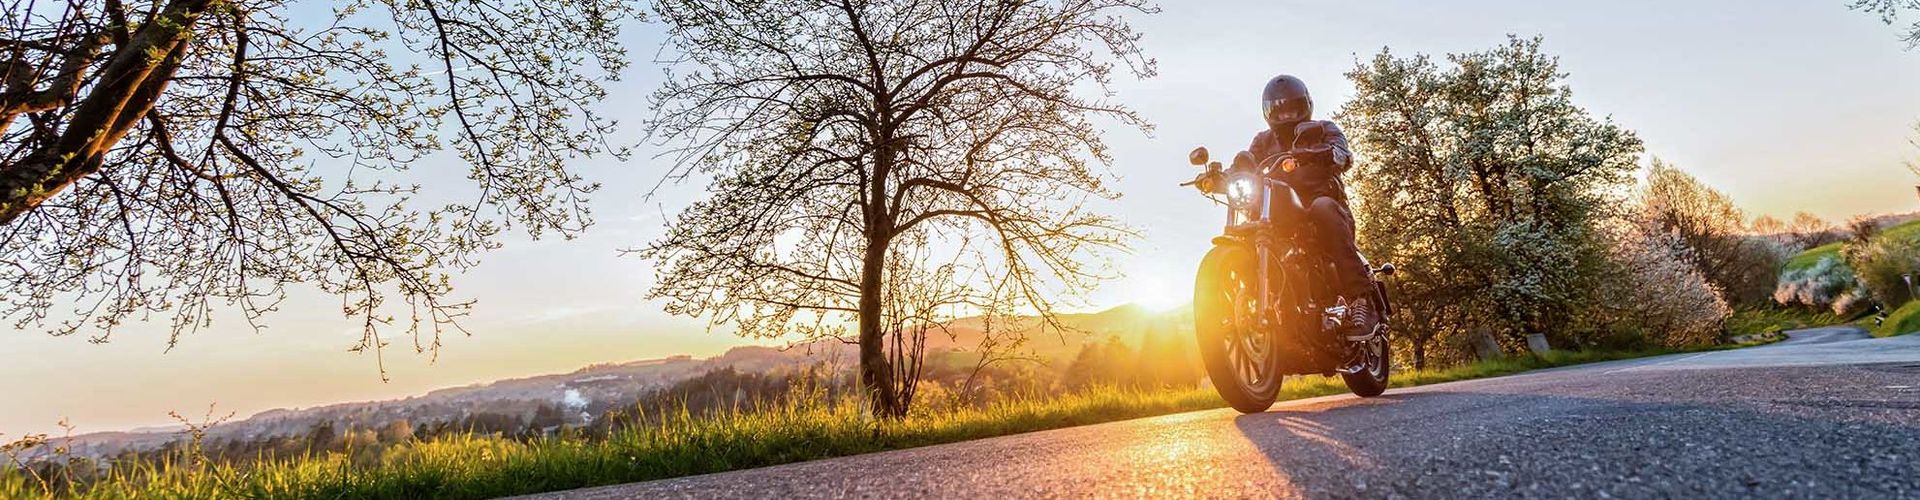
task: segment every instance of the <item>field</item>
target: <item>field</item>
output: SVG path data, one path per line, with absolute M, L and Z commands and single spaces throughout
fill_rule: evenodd
M 1810 268 L 1821 260 L 1828 258 L 1840 259 L 1840 250 L 1843 243 L 1835 242 L 1808 249 L 1788 259 L 1783 266 L 1783 271 L 1790 271 Z
M 1829 257 L 1838 259 L 1843 242 L 1835 242 L 1808 249 L 1789 258 L 1783 265 L 1783 271 L 1788 271 L 1804 269 L 1812 266 L 1819 261 Z M 1920 240 L 1920 218 L 1889 227 L 1882 231 L 1878 237 L 1885 238 L 1903 238 L 1913 240 Z
M 855 401 L 800 398 L 793 403 L 698 417 L 684 413 L 656 418 L 657 424 L 622 430 L 600 441 L 565 434 L 524 442 L 477 434 L 397 445 L 377 454 L 333 453 L 239 465 L 203 462 L 189 452 L 166 460 L 117 464 L 97 481 L 68 482 L 59 477 L 40 478 L 18 471 L 0 472 L 0 497 L 161 498 L 206 497 L 343 498 L 484 498 L 700 474 L 959 441 L 1056 428 L 1223 407 L 1210 388 L 1131 389 L 1102 387 L 1066 395 L 1018 398 L 980 408 L 961 406 L 921 411 L 900 422 L 877 422 L 865 416 Z M 1534 369 L 1661 354 L 1657 351 L 1596 353 L 1555 351 L 1543 356 L 1527 355 L 1439 370 L 1404 372 L 1393 377 L 1395 388 L 1509 374 Z M 1337 378 L 1315 376 L 1290 378 L 1283 387 L 1283 400 L 1345 393 Z

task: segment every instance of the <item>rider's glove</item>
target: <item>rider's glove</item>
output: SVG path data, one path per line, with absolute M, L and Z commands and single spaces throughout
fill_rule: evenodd
M 1301 168 L 1313 171 L 1323 170 L 1333 160 L 1332 147 L 1327 143 L 1326 130 L 1317 123 L 1303 123 L 1296 130 L 1296 138 L 1290 146 L 1291 156 L 1301 163 Z
M 1309 165 L 1313 167 L 1320 167 L 1332 161 L 1332 149 L 1322 145 L 1315 145 L 1315 147 L 1296 148 L 1290 153 L 1294 158 L 1305 165 Z

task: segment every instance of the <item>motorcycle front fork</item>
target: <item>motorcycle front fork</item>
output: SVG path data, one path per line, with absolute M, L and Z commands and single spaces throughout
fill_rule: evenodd
M 1282 309 L 1275 294 L 1279 292 L 1273 280 L 1284 272 L 1280 268 L 1281 263 L 1275 254 L 1264 245 L 1256 245 L 1256 257 L 1258 265 L 1259 303 L 1260 316 L 1273 325 L 1283 324 Z

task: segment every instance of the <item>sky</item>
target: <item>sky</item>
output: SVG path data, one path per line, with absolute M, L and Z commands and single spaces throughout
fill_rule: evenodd
M 1129 275 L 1093 292 L 1095 306 L 1175 301 L 1221 222 L 1218 208 L 1177 184 L 1193 175 L 1184 154 L 1197 144 L 1222 152 L 1238 150 L 1260 126 L 1257 93 L 1266 79 L 1284 71 L 1308 81 L 1320 112 L 1329 115 L 1353 94 L 1342 74 L 1387 46 L 1399 54 L 1467 52 L 1495 47 L 1509 34 L 1545 36 L 1545 50 L 1559 57 L 1578 104 L 1638 132 L 1651 152 L 1722 190 L 1750 213 L 1786 219 L 1803 210 L 1836 222 L 1854 214 L 1914 211 L 1920 203 L 1902 160 L 1920 156 L 1909 142 L 1920 108 L 1920 52 L 1907 52 L 1894 29 L 1838 0 L 1537 2 L 1528 0 L 1431 2 L 1419 0 L 1333 2 L 1261 1 L 1164 2 L 1162 14 L 1133 20 L 1161 74 L 1147 81 L 1120 81 L 1115 97 L 1157 125 L 1150 135 L 1120 127 L 1107 132 L 1122 200 L 1100 206 L 1144 232 L 1131 253 L 1118 258 Z M 701 319 L 668 316 L 644 295 L 655 280 L 651 262 L 618 253 L 660 236 L 665 219 L 705 190 L 701 185 L 673 185 L 654 198 L 641 197 L 668 167 L 645 146 L 627 163 L 604 159 L 582 162 L 579 171 L 605 184 L 592 205 L 599 224 L 574 241 L 514 239 L 455 281 L 458 295 L 479 301 L 467 323 L 473 335 L 448 337 L 436 360 L 415 354 L 398 343 L 385 354 L 390 381 L 382 382 L 372 356 L 346 352 L 360 335 L 334 297 L 300 292 L 257 333 L 230 314 L 166 352 L 165 322 L 129 325 L 104 345 L 25 329 L 0 334 L 0 441 L 28 432 L 54 432 L 63 417 L 86 433 L 168 423 L 171 409 L 197 416 L 211 404 L 242 417 L 264 410 L 398 397 L 501 378 L 570 371 L 589 364 L 688 354 L 707 357 L 748 342 L 723 331 L 709 332 Z M 660 68 L 647 63 L 663 36 L 658 26 L 634 25 L 622 36 L 636 59 L 604 104 L 638 141 L 638 121 L 649 115 L 644 96 L 660 81 Z M 461 184 L 465 167 L 450 160 L 421 166 L 421 175 Z

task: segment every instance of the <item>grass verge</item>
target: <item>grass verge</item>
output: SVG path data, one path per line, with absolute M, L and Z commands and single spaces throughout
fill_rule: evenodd
M 1894 310 L 1878 325 L 1873 325 L 1869 319 L 1862 326 L 1869 329 L 1875 337 L 1887 337 L 1907 334 L 1920 331 L 1920 301 L 1910 301 Z
M 119 464 L 103 472 L 104 479 L 51 491 L 58 496 L 92 498 L 153 498 L 261 497 L 284 498 L 485 498 L 700 474 L 960 441 L 1034 431 L 1223 407 L 1211 389 L 1130 389 L 1106 387 L 1065 395 L 1013 399 L 981 408 L 964 407 L 935 413 L 923 412 L 899 422 L 877 422 L 867 418 L 854 402 L 802 398 L 791 404 L 715 416 L 667 415 L 654 425 L 620 431 L 605 440 L 556 437 L 525 441 L 473 435 L 397 445 L 373 460 L 356 460 L 337 453 L 240 465 L 201 462 L 188 455 L 161 461 Z M 1446 369 L 1397 372 L 1393 377 L 1394 388 L 1511 374 L 1530 370 L 1677 352 L 1657 350 L 1624 352 L 1554 352 L 1487 361 Z M 1347 392 L 1337 377 L 1294 377 L 1283 383 L 1281 399 L 1295 399 Z M 41 483 L 17 470 L 0 472 L 0 498 L 46 496 Z
M 1826 311 L 1812 311 L 1801 308 L 1786 307 L 1759 306 L 1738 308 L 1725 324 L 1729 336 L 1760 334 L 1788 330 L 1842 324 L 1848 320 Z

